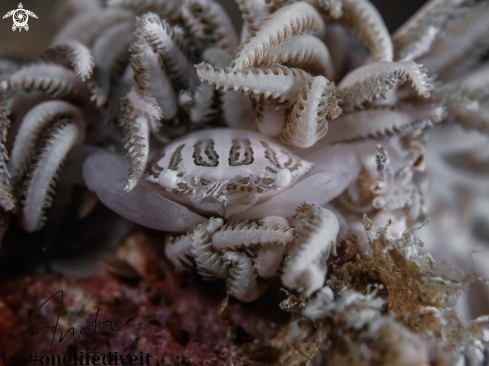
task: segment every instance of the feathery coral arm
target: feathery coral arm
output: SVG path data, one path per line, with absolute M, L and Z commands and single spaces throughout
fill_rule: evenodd
M 327 119 L 333 119 L 337 117 L 341 114 L 341 110 L 338 106 L 337 90 L 334 84 L 322 76 L 317 76 L 308 80 L 303 87 L 299 95 L 299 100 L 295 105 L 287 121 L 287 125 L 283 131 L 284 140 L 289 143 L 299 147 L 309 147 L 315 144 L 321 138 L 325 136 L 328 129 L 328 123 Z
M 489 44 L 489 39 L 487 36 L 489 29 L 489 22 L 486 21 L 489 17 L 489 2 L 483 1 L 466 11 L 465 14 L 451 24 L 451 25 L 435 43 L 429 53 L 422 57 L 419 61 L 432 73 L 436 73 L 441 77 L 445 77 L 445 74 L 453 73 L 452 68 L 459 74 L 471 69 L 478 61 Z
M 356 69 L 346 75 L 338 85 L 340 92 L 341 101 L 340 106 L 346 111 L 351 111 L 357 108 L 361 108 L 362 104 L 367 101 L 371 102 L 373 99 L 377 99 L 392 88 L 396 86 L 402 85 L 406 82 L 411 82 L 418 94 L 426 98 L 430 96 L 429 91 L 433 88 L 427 76 L 426 71 L 422 66 L 411 61 L 405 62 L 378 62 L 366 65 Z
M 51 43 L 53 45 L 63 43 L 69 40 L 76 40 L 89 47 L 91 47 L 96 38 L 105 30 L 114 24 L 133 19 L 133 15 L 130 11 L 122 9 L 114 9 L 102 8 L 78 15 L 65 25 L 56 35 Z
M 128 170 L 129 174 L 124 189 L 127 192 L 131 191 L 137 184 L 143 175 L 145 170 L 148 159 L 149 150 L 150 124 L 149 120 L 151 117 L 143 111 L 148 109 L 143 100 L 134 91 L 129 93 L 127 98 L 121 101 L 121 112 L 120 123 L 124 131 L 125 136 L 125 144 L 124 148 L 128 151 Z
M 153 13 L 147 13 L 138 19 L 138 25 L 147 41 L 161 56 L 170 76 L 177 84 L 177 88 L 186 89 L 195 86 L 198 81 L 193 64 L 189 59 L 188 53 L 183 45 L 179 35 L 170 27 L 166 21 L 161 21 L 159 17 Z
M 278 243 L 285 245 L 294 240 L 294 230 L 288 226 L 274 225 L 266 225 L 260 226 L 255 222 L 250 222 L 246 220 L 239 222 L 235 221 L 229 222 L 224 225 L 217 231 L 213 234 L 212 239 L 213 247 L 219 250 L 235 250 L 242 247 L 246 248 L 252 246 L 267 244 Z
M 41 58 L 46 61 L 51 61 L 67 67 L 71 67 L 77 76 L 83 81 L 90 78 L 93 73 L 93 70 L 95 66 L 95 60 L 89 49 L 81 43 L 75 40 L 68 40 L 66 41 L 55 45 L 51 48 L 45 51 Z
M 100 35 L 94 43 L 92 48 L 92 52 L 95 58 L 97 67 L 98 67 L 106 71 L 107 77 L 113 73 L 122 73 L 123 69 L 126 65 L 129 54 L 128 50 L 130 46 L 130 35 L 132 35 L 135 29 L 134 21 L 123 21 L 108 28 Z
M 339 19 L 343 15 L 343 11 L 342 0 L 303 0 L 315 6 L 315 7 L 322 12 L 325 12 L 334 19 Z M 272 2 L 277 2 L 274 0 L 272 0 Z
M 276 276 L 280 267 L 283 262 L 284 256 L 287 246 L 279 243 L 269 243 L 263 244 L 257 249 L 254 249 L 253 253 L 255 255 L 253 263 L 258 275 L 261 277 L 269 277 Z M 276 226 L 281 227 L 285 227 L 289 226 L 287 219 L 280 216 L 267 216 L 260 220 L 259 224 L 271 227 Z
M 337 218 L 331 211 L 315 205 L 311 205 L 304 203 L 297 208 L 296 220 L 296 246 L 297 246 L 286 263 L 282 280 L 283 284 L 289 288 L 304 289 L 308 297 L 317 290 L 323 287 L 327 270 L 327 261 L 331 253 L 336 254 L 336 239 L 339 229 L 339 224 Z
M 254 36 L 263 24 L 265 18 L 267 18 L 270 14 L 269 6 L 266 4 L 266 0 L 235 0 L 242 14 L 246 26 L 250 36 Z
M 375 7 L 367 0 L 342 0 L 343 10 L 343 16 L 337 20 L 339 23 L 350 29 L 358 35 L 370 51 L 371 55 L 375 61 L 393 61 L 393 48 L 390 35 L 384 23 L 382 18 Z
M 178 0 L 107 0 L 107 6 L 113 8 L 120 8 L 129 9 L 138 14 L 143 14 L 149 12 L 155 12 L 160 16 L 167 19 L 175 19 L 179 17 L 181 13 L 181 8 L 184 1 Z
M 267 136 L 277 136 L 281 134 L 286 124 L 287 117 L 287 113 L 286 109 L 276 109 L 272 106 L 269 106 L 267 102 L 260 98 L 257 102 L 255 110 L 255 120 L 258 128 L 261 133 Z
M 144 22 L 138 17 L 137 24 L 137 29 L 134 34 L 131 42 L 130 51 L 131 55 L 130 60 L 131 66 L 133 70 L 133 77 L 138 91 L 140 95 L 150 98 L 154 98 L 157 104 L 162 109 L 163 119 L 168 120 L 174 118 L 177 112 L 177 99 L 170 80 L 162 68 L 162 63 L 159 55 L 153 51 L 153 48 L 148 43 L 143 35 Z
M 71 122 L 66 122 L 55 125 L 51 128 L 47 140 L 41 144 L 33 166 L 30 170 L 25 181 L 22 194 L 23 196 L 20 223 L 25 230 L 31 232 L 38 230 L 44 225 L 45 219 L 45 210 L 50 207 L 55 192 L 54 189 L 61 170 L 62 164 L 66 156 L 78 139 L 79 130 L 76 124 Z
M 318 38 L 311 35 L 305 34 L 292 37 L 280 45 L 279 47 L 273 48 L 269 51 L 257 66 L 263 68 L 267 68 L 281 64 L 290 67 L 300 68 L 315 75 L 322 75 L 331 80 L 334 78 L 334 67 L 328 50 L 325 44 Z
M 397 61 L 413 60 L 429 51 L 433 42 L 439 34 L 440 30 L 446 23 L 449 19 L 459 12 L 460 6 L 467 0 L 431 0 L 426 4 L 394 33 L 392 40 L 394 48 L 394 59 Z
M 465 74 L 461 77 L 453 81 L 453 83 L 466 90 L 471 90 L 486 89 L 489 85 L 489 62 L 487 62 L 476 68 L 470 72 Z
M 443 107 L 424 107 L 420 108 L 403 110 L 366 110 L 354 113 L 344 115 L 335 120 L 330 122 L 328 133 L 324 139 L 326 142 L 333 143 L 353 141 L 371 138 L 372 139 L 386 138 L 395 135 L 404 135 L 414 129 L 422 129 L 439 122 L 446 117 L 446 113 Z
M 227 13 L 217 2 L 210 0 L 185 0 L 182 10 L 182 16 L 193 29 L 195 36 L 203 39 L 208 46 L 212 45 L 223 49 L 232 54 L 238 45 L 238 39 L 233 25 Z M 200 28 L 204 28 L 204 33 L 203 35 Z M 192 25 L 196 26 L 194 29 Z
M 229 277 L 228 268 L 229 263 L 225 263 L 222 259 L 219 251 L 213 248 L 211 238 L 213 233 L 223 225 L 223 221 L 220 217 L 216 219 L 212 218 L 207 223 L 203 223 L 192 230 L 190 234 L 192 241 L 192 251 L 197 267 L 198 273 L 207 280 L 211 280 L 217 278 L 225 278 Z
M 230 65 L 235 70 L 242 70 L 251 67 L 257 66 L 265 55 L 273 48 L 278 46 L 293 36 L 305 33 L 310 33 L 320 35 L 324 32 L 324 23 L 321 17 L 312 5 L 302 2 L 298 2 L 286 6 L 280 9 L 271 15 L 254 37 L 250 38 L 236 50 L 235 58 Z
M 443 84 L 437 81 L 433 90 L 431 99 L 435 102 L 445 102 L 447 106 L 447 110 L 451 119 L 458 123 L 467 130 L 476 130 L 489 135 L 489 105 L 482 100 L 474 99 L 477 97 L 477 93 L 471 93 L 455 85 L 447 84 Z
M 186 267 L 193 267 L 192 245 L 192 241 L 190 235 L 183 235 L 175 237 L 173 235 L 167 234 L 165 240 L 165 248 L 164 250 L 166 258 L 167 258 L 174 264 L 177 271 L 182 271 L 186 269 Z
M 32 108 L 24 117 L 17 133 L 8 166 L 11 173 L 14 178 L 14 186 L 20 177 L 24 175 L 24 170 L 28 168 L 31 164 L 29 163 L 34 156 L 35 148 L 39 143 L 44 130 L 51 125 L 62 119 L 68 119 L 75 123 L 78 127 L 78 142 L 82 141 L 84 137 L 85 123 L 81 111 L 73 105 L 63 101 L 55 100 L 41 103 Z
M 10 112 L 8 107 L 0 104 L 0 175 L 0 206 L 6 211 L 10 211 L 15 209 L 16 202 L 15 197 L 11 194 L 10 174 L 7 167 L 8 156 L 8 152 L 5 146 L 7 138 L 7 132 L 10 127 L 11 123 L 9 117 Z
M 223 69 L 218 67 L 214 67 L 205 63 L 200 63 L 197 67 L 197 74 L 201 81 L 216 86 L 216 89 L 223 88 L 224 91 L 232 90 L 240 92 L 247 95 L 249 94 L 253 97 L 259 97 L 268 100 L 273 103 L 287 107 L 293 105 L 297 100 L 301 88 L 310 76 L 305 72 L 299 69 L 292 69 L 282 66 L 269 69 L 262 69 L 252 68 L 241 71 L 235 71 L 230 68 Z
M 230 277 L 226 279 L 227 289 L 236 298 L 244 302 L 250 302 L 258 298 L 262 294 L 266 287 L 260 285 L 257 280 L 258 280 L 256 271 L 253 265 L 252 260 L 246 253 L 240 252 L 225 252 L 223 255 L 224 260 L 230 263 L 230 267 L 229 271 Z
M 255 129 L 252 101 L 249 96 L 240 93 L 233 90 L 230 90 L 220 94 L 219 97 L 221 103 L 222 117 L 226 125 L 234 128 L 251 129 Z M 215 100 L 209 99 L 215 95 L 214 86 L 202 82 L 196 89 L 194 100 L 194 106 L 189 110 L 195 121 L 199 108 L 201 111 L 200 118 L 206 117 L 215 111 L 210 109 L 211 103 Z M 217 48 L 207 48 L 202 55 L 204 62 L 219 67 L 224 67 L 228 65 L 231 60 L 231 56 L 224 50 Z
M 256 126 L 254 122 L 254 114 L 252 101 L 250 96 L 231 90 L 220 95 L 222 114 L 223 119 L 226 125 L 233 128 L 253 130 L 256 130 Z
M 101 106 L 105 105 L 108 99 L 110 86 L 110 76 L 114 74 L 121 74 L 127 62 L 129 55 L 128 49 L 130 45 L 129 36 L 134 33 L 135 27 L 134 22 L 130 21 L 123 21 L 108 28 L 101 34 L 93 44 L 92 51 L 96 61 L 96 66 L 93 79 L 89 84 L 89 88 L 92 93 L 92 98 L 96 100 L 97 106 Z
M 34 90 L 41 91 L 54 97 L 63 97 L 67 95 L 71 97 L 80 97 L 88 99 L 88 90 L 86 86 L 72 71 L 56 64 L 32 64 L 23 67 L 13 74 L 8 81 L 6 80 L 2 81 L 0 85 L 6 90 L 10 89 L 15 91 L 24 90 Z

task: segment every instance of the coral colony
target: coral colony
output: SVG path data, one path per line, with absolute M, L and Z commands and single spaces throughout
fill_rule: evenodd
M 206 280 L 224 279 L 230 299 L 248 303 L 260 298 L 278 278 L 287 296 L 280 307 L 293 315 L 270 342 L 280 365 L 487 365 L 487 317 L 471 318 L 470 309 L 489 307 L 487 289 L 467 298 L 468 284 L 489 275 L 488 212 L 489 65 L 488 61 L 489 1 L 431 0 L 391 36 L 374 6 L 367 0 L 236 0 L 245 22 L 239 37 L 222 6 L 211 0 L 65 0 L 61 7 L 66 20 L 45 52 L 33 63 L 21 63 L 4 56 L 0 61 L 0 122 L 1 126 L 0 195 L 3 234 L 12 220 L 29 233 L 50 225 L 51 214 L 63 215 L 73 186 L 84 185 L 109 209 L 138 224 L 164 232 L 158 243 L 176 271 L 195 271 Z M 485 246 L 476 256 L 484 264 L 463 272 L 436 265 L 430 254 L 418 254 L 422 242 L 415 235 L 420 235 L 433 255 L 440 254 L 460 265 L 471 250 Z M 459 297 L 469 310 L 455 311 Z

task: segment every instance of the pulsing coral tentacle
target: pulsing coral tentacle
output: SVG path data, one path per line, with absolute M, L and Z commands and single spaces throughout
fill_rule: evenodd
M 378 98 L 394 87 L 402 85 L 409 80 L 412 84 L 412 87 L 422 96 L 426 98 L 430 96 L 429 92 L 433 87 L 430 82 L 433 80 L 427 77 L 426 70 L 421 68 L 423 66 L 410 61 L 408 62 L 379 62 L 370 64 L 356 69 L 348 74 L 338 85 L 342 101 L 340 105 L 345 111 L 352 111 L 356 108 L 360 108 L 365 101 L 371 101 Z
M 287 287 L 305 290 L 307 297 L 323 286 L 327 270 L 327 261 L 331 253 L 336 256 L 336 239 L 339 229 L 339 224 L 335 215 L 329 210 L 313 205 L 303 204 L 297 208 L 297 213 L 295 217 L 297 224 L 295 225 L 296 233 L 296 247 L 285 265 L 282 281 Z
M 92 93 L 92 97 L 96 100 L 97 106 L 103 106 L 107 101 L 109 93 L 111 75 L 118 74 L 122 74 L 123 70 L 126 66 L 129 55 L 129 48 L 130 44 L 129 37 L 134 31 L 135 27 L 134 22 L 127 21 L 116 24 L 106 29 L 97 39 L 93 44 L 92 51 L 96 61 L 96 66 L 93 80 L 89 82 L 89 87 Z
M 57 34 L 54 38 L 51 44 L 54 45 L 63 43 L 69 40 L 76 40 L 89 47 L 91 47 L 93 43 L 100 34 L 109 27 L 117 23 L 128 20 L 132 20 L 133 14 L 129 11 L 122 9 L 112 9 L 102 8 L 78 15 L 64 26 Z
M 4 105 L 0 105 L 0 206 L 6 211 L 10 211 L 15 209 L 16 202 L 15 197 L 11 194 L 10 174 L 7 167 L 8 153 L 5 145 L 7 137 L 8 130 L 11 124 L 9 117 L 10 112 L 8 108 Z
M 231 268 L 229 270 L 230 277 L 226 279 L 227 288 L 230 293 L 238 299 L 245 302 L 250 302 L 258 298 L 262 294 L 266 287 L 259 285 L 256 271 L 253 265 L 252 260 L 246 253 L 238 252 L 225 252 L 223 255 L 224 260 L 230 263 Z
M 361 140 L 364 139 L 378 139 L 390 137 L 394 135 L 404 135 L 415 129 L 424 129 L 442 121 L 447 115 L 444 107 L 428 107 L 420 108 L 389 110 L 367 110 L 349 114 L 339 117 L 337 120 L 330 122 L 329 131 L 324 140 L 330 143 L 334 143 Z
M 290 67 L 297 67 L 316 75 L 322 75 L 331 80 L 334 76 L 334 69 L 328 49 L 322 41 L 318 38 L 310 35 L 306 34 L 292 37 L 278 47 L 271 49 L 265 56 L 257 66 L 267 68 L 281 64 Z
M 160 16 L 164 18 L 173 20 L 179 18 L 181 14 L 181 7 L 183 3 L 181 0 L 107 0 L 107 7 L 117 7 L 122 8 L 129 9 L 133 11 L 138 14 L 143 14 L 147 12 L 155 12 Z
M 186 19 L 192 30 L 195 37 L 203 39 L 207 46 L 215 46 L 223 49 L 230 53 L 234 51 L 238 45 L 237 37 L 232 23 L 225 10 L 216 2 L 209 0 L 186 0 L 182 9 L 182 17 Z
M 287 226 L 281 226 L 280 224 L 259 226 L 256 222 L 243 221 L 239 222 L 235 221 L 227 223 L 220 228 L 220 230 L 213 234 L 212 241 L 214 248 L 221 250 L 234 250 L 243 247 L 247 248 L 251 246 L 269 244 L 275 243 L 285 245 L 294 239 L 294 229 Z
M 233 90 L 230 90 L 223 93 L 218 93 L 222 115 L 225 124 L 234 128 L 251 129 L 255 129 L 253 114 L 253 108 L 251 99 L 247 96 Z M 196 90 L 194 98 L 195 102 L 194 106 L 191 110 L 191 117 L 196 114 L 198 107 L 206 103 L 202 116 L 206 116 L 215 112 L 219 112 L 210 109 L 211 104 L 214 100 L 209 98 L 214 95 L 214 86 L 205 83 L 201 83 Z M 225 67 L 231 61 L 231 57 L 225 50 L 214 48 L 209 48 L 204 51 L 202 57 L 205 62 L 218 67 Z M 198 101 L 203 98 L 202 102 Z
M 235 71 L 230 68 L 223 69 L 218 67 L 214 67 L 205 63 L 200 63 L 197 67 L 197 73 L 201 81 L 216 86 L 216 89 L 223 88 L 224 91 L 232 90 L 240 92 L 246 95 L 251 94 L 252 97 L 259 97 L 268 100 L 273 103 L 286 107 L 293 105 L 297 100 L 301 88 L 310 77 L 306 72 L 298 69 L 292 69 L 282 66 L 264 70 L 260 69 L 252 68 L 241 71 Z
M 473 98 L 478 94 L 471 94 L 455 85 L 445 84 L 436 81 L 434 88 L 431 93 L 432 95 L 431 99 L 435 102 L 446 103 L 447 109 L 450 116 L 450 119 L 458 123 L 467 130 L 477 130 L 485 134 L 489 134 L 489 106 L 488 104 Z
M 286 109 L 276 109 L 272 106 L 269 106 L 267 102 L 260 98 L 257 103 L 255 111 L 255 118 L 258 128 L 260 132 L 267 136 L 277 136 L 281 134 L 286 124 L 287 116 Z
M 13 182 L 14 187 L 19 182 L 20 178 L 24 176 L 26 171 L 30 168 L 32 159 L 35 158 L 35 148 L 39 143 L 45 129 L 61 120 L 69 120 L 75 123 L 78 127 L 78 143 L 82 142 L 84 137 L 85 123 L 81 111 L 76 107 L 66 102 L 54 100 L 41 103 L 37 105 L 28 112 L 23 119 L 16 136 L 8 166 L 11 174 L 14 177 Z
M 52 61 L 60 64 L 66 67 L 71 67 L 77 76 L 83 81 L 90 78 L 93 73 L 93 70 L 95 66 L 95 60 L 89 49 L 85 45 L 75 40 L 68 40 L 64 42 L 57 44 L 53 47 L 45 51 L 41 58 L 46 61 Z
M 50 130 L 46 132 L 46 139 L 43 139 L 43 143 L 38 149 L 40 150 L 35 158 L 35 163 L 31 169 L 27 174 L 24 183 L 22 205 L 22 213 L 20 219 L 21 226 L 27 231 L 32 232 L 38 230 L 44 225 L 45 219 L 45 210 L 50 207 L 55 193 L 55 188 L 65 157 L 78 139 L 79 129 L 75 123 L 62 121 L 57 125 L 53 126 Z
M 384 23 L 382 18 L 375 7 L 367 0 L 342 0 L 343 10 L 343 16 L 338 19 L 339 23 L 350 29 L 359 36 L 370 51 L 372 58 L 376 61 L 393 61 L 393 48 L 390 35 Z
M 129 158 L 128 163 L 129 177 L 123 189 L 128 192 L 134 188 L 144 173 L 149 153 L 149 138 L 151 121 L 155 118 L 147 112 L 153 108 L 139 97 L 136 92 L 131 92 L 127 97 L 121 101 L 121 112 L 120 123 L 124 131 L 125 137 L 125 148 L 128 152 L 127 157 Z
M 235 70 L 242 70 L 250 67 L 254 67 L 261 63 L 264 56 L 273 48 L 279 46 L 293 36 L 305 33 L 310 33 L 320 35 L 324 32 L 324 23 L 321 17 L 311 5 L 303 2 L 299 2 L 283 7 L 269 17 L 255 37 L 250 38 L 236 50 L 235 58 L 230 65 Z
M 460 6 L 467 2 L 467 0 L 432 0 L 427 3 L 414 15 L 395 32 L 392 39 L 396 61 L 404 61 L 416 59 L 430 50 L 431 46 L 439 34 L 440 29 L 445 26 L 448 20 L 456 15 L 460 12 Z
M 156 102 L 162 111 L 163 119 L 168 120 L 174 118 L 177 113 L 177 102 L 174 90 L 168 76 L 162 68 L 162 61 L 159 55 L 155 53 L 143 35 L 145 23 L 141 18 L 137 18 L 137 29 L 134 34 L 131 42 L 130 51 L 131 55 L 130 62 L 134 73 L 133 78 L 135 82 L 138 93 L 143 96 L 149 98 L 154 98 Z
M 433 73 L 437 73 L 441 77 L 448 77 L 452 78 L 462 74 L 473 67 L 477 63 L 489 44 L 487 34 L 489 30 L 489 25 L 487 21 L 489 14 L 489 4 L 484 1 L 471 8 L 461 17 L 456 21 L 446 30 L 444 35 L 437 40 L 428 54 L 419 60 L 422 63 Z
M 135 26 L 134 21 L 123 21 L 108 28 L 100 35 L 94 43 L 92 48 L 92 52 L 95 58 L 97 67 L 106 71 L 108 76 L 114 74 L 122 74 L 122 73 L 128 62 L 130 42 L 130 35 L 134 34 Z
M 24 67 L 12 75 L 9 80 L 5 80 L 0 83 L 3 89 L 16 91 L 23 90 L 29 91 L 32 90 L 38 90 L 56 97 L 64 97 L 68 95 L 71 97 L 88 97 L 88 92 L 87 88 L 79 78 L 70 70 L 58 65 L 52 64 L 31 64 Z
M 260 277 L 271 277 L 276 275 L 280 268 L 283 262 L 286 250 L 286 246 L 273 243 L 265 243 L 267 244 L 262 244 L 260 248 L 254 250 L 253 264 L 257 272 Z M 289 226 L 287 219 L 280 216 L 267 216 L 260 220 L 259 219 L 259 224 L 265 226 L 279 226 L 284 227 Z M 292 242 L 287 243 L 291 244 Z
M 489 63 L 487 62 L 477 68 L 457 79 L 451 83 L 459 86 L 459 87 L 468 91 L 469 92 L 482 92 L 487 89 L 487 86 L 489 86 Z
M 212 106 L 214 103 L 215 91 L 213 86 L 205 83 L 199 83 L 193 91 L 188 91 L 190 102 L 190 118 L 192 122 L 197 123 L 205 122 L 213 118 L 219 112 L 217 109 L 213 109 Z M 213 65 L 220 66 L 229 64 L 230 57 L 225 50 L 215 48 L 208 48 L 201 54 L 204 61 Z
M 161 21 L 159 17 L 153 13 L 148 13 L 138 19 L 140 29 L 143 31 L 143 34 L 149 44 L 162 56 L 163 62 L 168 70 L 168 74 L 177 84 L 175 87 L 182 89 L 187 89 L 195 86 L 198 82 L 193 64 L 189 59 L 189 53 L 185 48 L 182 42 L 180 35 L 171 28 L 165 20 Z
M 466 151 L 450 153 L 444 155 L 443 160 L 450 166 L 458 170 L 469 174 L 475 177 L 489 177 L 489 158 L 487 145 L 482 146 L 477 146 L 476 148 Z
M 182 235 L 177 237 L 167 234 L 165 241 L 165 250 L 164 248 L 165 255 L 175 266 L 177 271 L 181 271 L 185 270 L 187 266 L 192 268 L 193 264 L 193 257 L 191 252 L 192 248 L 192 243 L 191 239 L 189 235 Z
M 362 140 L 365 139 L 378 139 L 390 137 L 396 135 L 404 135 L 415 129 L 424 129 L 442 121 L 448 116 L 444 107 L 427 107 L 414 109 L 384 110 L 369 110 L 345 115 L 330 123 L 328 135 L 324 138 L 326 142 L 333 143 Z
M 270 11 L 269 6 L 266 4 L 266 0 L 235 0 L 241 12 L 250 36 L 255 36 L 256 32 L 260 29 L 263 24 L 264 20 L 270 15 Z
M 299 147 L 309 147 L 315 144 L 318 140 L 326 135 L 328 128 L 328 123 L 327 118 L 332 119 L 338 117 L 341 113 L 341 108 L 337 107 L 339 102 L 335 85 L 322 76 L 317 76 L 310 79 L 304 86 L 299 95 L 299 100 L 294 106 L 293 110 L 288 119 L 287 124 L 283 132 L 283 136 L 285 141 Z
M 197 267 L 198 272 L 206 280 L 211 280 L 217 278 L 225 278 L 229 277 L 228 268 L 229 263 L 224 262 L 220 255 L 220 252 L 214 249 L 212 244 L 211 237 L 223 224 L 223 220 L 220 218 L 215 219 L 211 218 L 209 221 L 198 226 L 189 233 L 192 241 L 192 251 Z
M 324 11 L 328 13 L 328 15 L 334 19 L 339 19 L 343 14 L 343 9 L 342 0 L 305 0 L 305 1 L 310 3 L 318 8 L 319 10 L 324 12 Z M 275 4 L 278 0 L 272 0 Z

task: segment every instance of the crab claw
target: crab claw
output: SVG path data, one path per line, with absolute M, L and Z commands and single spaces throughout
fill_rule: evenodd
M 143 180 L 132 190 L 128 194 L 124 189 L 124 184 L 127 179 L 127 170 L 123 159 L 115 154 L 99 152 L 88 157 L 83 166 L 83 177 L 88 188 L 96 193 L 100 200 L 109 208 L 127 219 L 147 227 L 159 230 L 175 232 L 181 232 L 207 221 L 207 219 L 191 211 L 185 207 L 164 197 L 161 188 Z

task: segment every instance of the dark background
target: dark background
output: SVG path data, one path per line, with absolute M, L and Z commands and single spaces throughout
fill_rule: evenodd
M 0 19 L 0 51 L 11 53 L 15 55 L 31 57 L 35 58 L 41 51 L 45 49 L 56 30 L 56 25 L 55 16 L 58 8 L 57 4 L 59 0 L 0 0 L 0 18 L 9 11 L 17 8 L 19 1 L 21 1 L 25 8 L 35 13 L 39 19 L 34 19 L 30 18 L 29 22 L 30 30 L 27 32 L 12 31 L 12 18 Z M 380 11 L 389 30 L 393 32 L 417 10 L 427 1 L 425 0 L 370 0 Z M 242 23 L 241 15 L 234 1 L 232 0 L 218 0 L 226 9 L 231 16 L 239 30 Z

